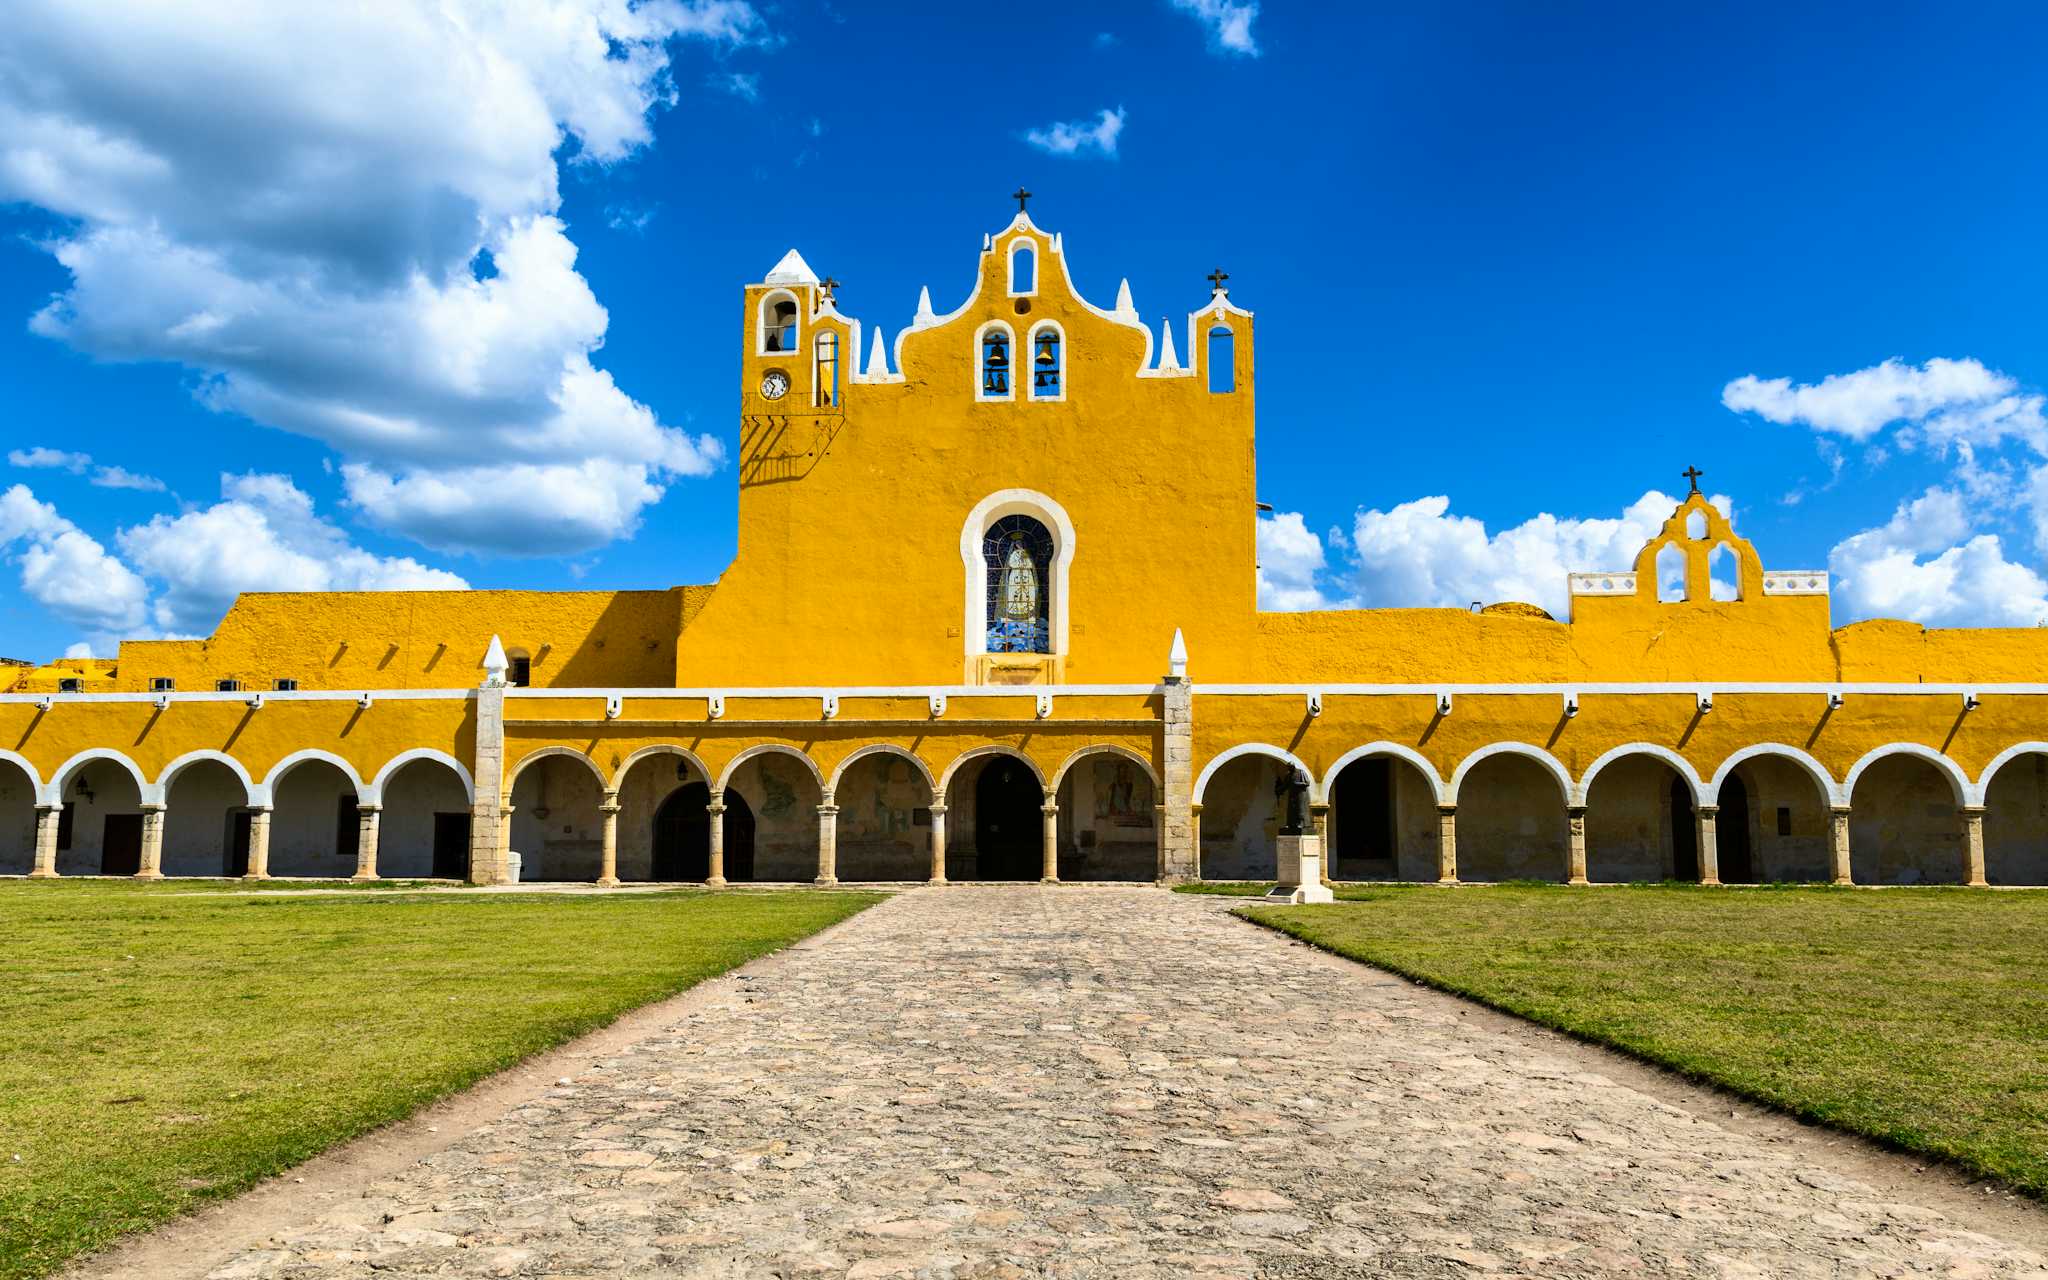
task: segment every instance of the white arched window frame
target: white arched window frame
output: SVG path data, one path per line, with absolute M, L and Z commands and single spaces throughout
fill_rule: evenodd
M 786 290 L 775 290 L 764 295 L 759 304 L 756 329 L 756 352 L 760 355 L 788 355 L 793 357 L 801 352 L 802 322 L 802 307 L 796 295 Z M 794 318 L 786 333 L 787 344 L 771 349 L 769 343 L 770 333 L 781 328 L 772 324 L 777 303 L 786 303 L 791 307 Z
M 1019 362 L 1014 330 L 1005 321 L 989 321 L 974 332 L 973 351 L 976 400 L 998 402 L 1015 400 Z M 985 342 L 991 332 L 999 332 L 1004 336 L 1007 365 L 1005 377 L 1005 391 L 991 394 L 987 389 L 989 369 L 986 363 Z
M 1076 546 L 1075 528 L 1063 507 L 1049 496 L 1027 489 L 1008 489 L 988 495 L 971 510 L 961 529 L 960 550 L 964 572 L 963 621 L 964 653 L 971 658 L 986 654 L 987 571 L 982 542 L 995 522 L 1012 515 L 1027 515 L 1045 526 L 1054 542 L 1051 566 L 1049 625 L 1052 657 L 1068 653 L 1070 569 Z
M 1008 295 L 1012 297 L 1035 296 L 1038 291 L 1039 268 L 1040 264 L 1036 244 L 1029 237 L 1019 236 L 1010 246 L 1007 263 Z M 1029 259 L 1029 276 L 1024 287 L 1019 288 L 1019 257 Z
M 1028 380 L 1027 395 L 1030 400 L 1051 402 L 1064 401 L 1067 397 L 1068 369 L 1067 340 L 1063 329 L 1056 321 L 1044 320 L 1032 326 L 1023 352 Z M 1056 349 L 1058 379 L 1057 390 L 1042 394 L 1037 384 L 1037 354 L 1040 334 L 1051 332 L 1057 338 Z
M 840 404 L 841 386 L 841 355 L 839 335 L 830 328 L 821 327 L 814 336 L 814 403 L 820 407 L 831 407 Z

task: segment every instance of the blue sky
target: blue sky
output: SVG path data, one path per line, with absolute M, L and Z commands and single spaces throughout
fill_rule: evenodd
M 38 658 L 127 636 L 205 633 L 237 589 L 431 586 L 652 587 L 713 580 L 733 554 L 739 291 L 792 246 L 842 282 L 841 308 L 893 332 L 927 283 L 941 311 L 960 300 L 982 234 L 1006 223 L 1020 182 L 1091 296 L 1107 305 L 1124 276 L 1151 322 L 1201 306 L 1215 264 L 1258 318 L 1263 587 L 1268 606 L 1436 604 L 1519 597 L 1561 609 L 1563 571 L 1623 564 L 1698 464 L 1771 566 L 1832 568 L 1837 620 L 1896 615 L 1939 625 L 2034 625 L 2048 615 L 2048 428 L 2043 422 L 2042 80 L 2034 64 L 2048 18 L 2039 8 L 1536 5 L 1314 6 L 1198 0 L 1032 7 L 1029 20 L 989 6 L 541 0 L 449 21 L 468 4 L 387 1 L 377 21 L 264 4 L 78 6 L 27 0 L 0 33 L 0 561 L 0 654 Z

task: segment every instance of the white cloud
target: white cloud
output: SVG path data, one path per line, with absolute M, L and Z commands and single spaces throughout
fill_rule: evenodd
M 165 585 L 151 608 L 155 624 L 167 630 L 209 632 L 239 592 L 251 591 L 340 591 L 466 589 L 464 579 L 404 557 L 381 557 L 351 544 L 345 533 L 316 515 L 312 499 L 282 474 L 222 475 L 222 502 L 174 517 L 162 516 L 118 534 L 118 545 L 142 572 Z
M 669 428 L 592 364 L 609 318 L 575 268 L 576 250 L 558 218 L 558 155 L 585 166 L 617 163 L 651 141 L 650 112 L 676 100 L 669 65 L 672 42 L 773 43 L 754 8 L 737 0 L 526 0 L 380 0 L 365 8 L 228 0 L 202 8 L 123 0 L 84 8 L 58 0 L 19 0 L 0 29 L 0 200 L 28 201 L 69 221 L 48 246 L 71 276 L 69 288 L 31 321 L 35 331 L 106 360 L 171 360 L 201 371 L 204 403 L 327 442 L 376 493 L 349 496 L 393 531 L 424 537 L 459 526 L 467 539 L 434 544 L 538 555 L 577 550 L 626 534 L 673 477 L 705 474 L 723 459 L 718 441 Z M 554 471 L 565 484 L 602 473 L 602 493 L 533 487 L 533 523 L 455 519 L 448 508 L 484 459 Z M 502 508 L 488 488 L 468 493 L 476 513 Z M 413 491 L 437 495 L 426 509 L 404 500 Z
M 0 494 L 0 548 L 20 567 L 20 590 L 67 624 L 105 636 L 131 631 L 143 622 L 147 589 L 142 579 L 107 551 L 104 546 L 58 514 L 54 506 L 38 501 L 26 486 L 17 484 Z
M 2034 626 L 2048 618 L 2048 582 L 2038 572 L 2005 558 L 2000 538 L 1987 532 L 1969 536 L 1970 520 L 1961 494 L 1936 486 L 1910 502 L 1902 503 L 1885 525 L 1853 535 L 1836 546 L 1829 556 L 1837 609 L 1851 616 L 1901 618 L 1929 625 L 1962 626 Z
M 1306 527 L 1303 515 L 1293 512 L 1281 512 L 1257 520 L 1257 600 L 1261 609 L 1288 611 L 1335 608 L 1318 582 L 1327 565 L 1322 540 Z
M 166 486 L 162 480 L 152 476 L 131 472 L 118 465 L 96 467 L 90 480 L 91 484 L 98 487 L 149 492 L 165 492 Z
M 711 75 L 706 81 L 711 87 L 749 102 L 759 101 L 759 75 L 754 73 L 730 72 Z
M 1425 497 L 1384 510 L 1357 511 L 1350 536 L 1352 589 L 1361 607 L 1465 606 L 1472 602 L 1522 601 L 1537 604 L 1561 619 L 1568 615 L 1567 576 L 1570 572 L 1628 568 L 1642 547 L 1670 517 L 1679 499 L 1652 489 L 1614 518 L 1575 518 L 1541 514 L 1493 534 L 1476 518 L 1450 514 L 1447 496 Z M 1727 497 L 1716 494 L 1709 500 L 1724 513 L 1732 509 Z
M 64 451 L 36 445 L 34 448 L 10 450 L 7 456 L 10 465 L 18 468 L 29 469 L 62 469 L 75 474 L 82 473 L 92 462 L 90 455 L 82 453 Z
M 1175 9 L 1194 17 L 1209 29 L 1213 46 L 1219 50 L 1237 55 L 1258 56 L 1259 50 L 1251 31 L 1251 25 L 1258 15 L 1259 6 L 1256 0 L 1248 3 L 1234 3 L 1230 0 L 1170 0 Z
M 1923 443 L 1939 448 L 1949 444 L 1992 445 L 2017 437 L 2039 450 L 2048 439 L 2048 423 L 2043 420 L 2043 396 L 2023 393 L 2016 380 L 1973 359 L 1955 360 L 1936 358 L 1916 367 L 1893 358 L 1870 368 L 1829 376 L 1814 384 L 1796 384 L 1789 378 L 1762 379 L 1750 374 L 1727 383 L 1722 392 L 1723 405 L 1737 412 L 1752 412 L 1774 423 L 1803 425 L 1861 442 L 1894 423 L 1914 426 L 1917 434 L 1906 443 Z
M 1091 151 L 1104 156 L 1116 156 L 1118 140 L 1125 123 L 1125 110 L 1120 107 L 1114 110 L 1103 109 L 1095 121 L 1060 122 L 1043 128 L 1031 129 L 1025 135 L 1026 142 L 1053 155 L 1073 155 Z

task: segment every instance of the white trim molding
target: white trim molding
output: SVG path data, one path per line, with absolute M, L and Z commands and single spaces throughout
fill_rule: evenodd
M 1321 783 L 1322 795 L 1326 800 L 1332 795 L 1335 781 L 1344 769 L 1358 760 L 1372 758 L 1398 759 L 1418 769 L 1428 782 L 1433 803 L 1443 803 L 1445 794 L 1445 785 L 1431 761 L 1414 749 L 1401 744 L 1385 741 L 1377 741 L 1347 750 L 1326 771 Z
M 1696 805 L 1708 803 L 1707 785 L 1699 776 L 1691 762 L 1668 748 L 1645 742 L 1634 742 L 1615 747 L 1603 753 L 1587 766 L 1575 787 L 1574 804 L 1587 805 L 1593 780 L 1608 765 L 1629 756 L 1644 756 L 1658 760 L 1675 770 L 1686 782 Z
M 106 760 L 126 770 L 137 787 L 139 805 L 162 804 L 162 791 L 150 783 L 134 760 L 120 751 L 110 748 L 92 748 L 78 752 L 58 767 L 44 784 L 41 803 L 47 805 L 63 805 L 63 791 L 76 771 L 86 765 L 99 760 Z
M 209 749 L 199 749 L 182 754 L 170 761 L 162 768 L 156 781 L 157 787 L 166 804 L 177 776 L 190 766 L 206 760 L 222 764 L 231 770 L 242 784 L 249 806 L 261 806 L 269 804 L 267 789 L 253 779 L 243 764 L 226 753 Z
M 573 759 L 583 764 L 596 780 L 601 791 L 609 788 L 610 783 L 602 769 L 588 754 L 574 748 L 560 745 L 552 745 L 539 748 L 525 755 L 506 772 L 505 792 L 508 796 L 526 769 L 545 758 L 556 757 Z
M 727 789 L 740 767 L 749 760 L 768 755 L 781 755 L 795 758 L 803 764 L 823 794 L 829 794 L 830 790 L 825 776 L 817 764 L 809 755 L 797 748 L 780 743 L 765 743 L 747 748 L 738 753 L 726 766 L 714 785 L 721 792 Z
M 281 758 L 267 772 L 261 784 L 265 798 L 263 804 L 273 804 L 277 786 L 298 765 L 309 762 L 324 762 L 337 768 L 345 777 L 360 801 L 365 791 L 365 784 L 353 765 L 341 756 L 320 749 L 308 748 L 293 752 Z
M 1831 807 L 1843 807 L 1848 803 L 1846 790 L 1817 759 L 1805 751 L 1782 743 L 1766 742 L 1742 748 L 1730 754 L 1717 767 L 1706 789 L 1704 803 L 1717 804 L 1720 789 L 1735 767 L 1745 761 L 1765 756 L 1774 756 L 1787 759 L 1807 773 L 1820 789 L 1824 800 Z
M 1047 790 L 1047 778 L 1035 760 L 1015 748 L 998 744 L 988 744 L 971 748 L 955 756 L 945 767 L 939 776 L 938 803 L 947 803 L 944 797 L 949 794 L 953 779 L 961 767 L 973 759 L 995 756 L 1012 758 L 1022 763 L 1037 779 L 1043 792 Z
M 1988 762 L 1976 782 L 1976 789 L 1979 797 L 1986 797 L 1993 778 L 2010 761 L 2026 754 L 2048 754 L 2048 741 L 2023 741 L 2003 749 Z
M 655 744 L 635 750 L 623 760 L 609 782 L 608 789 L 616 791 L 622 789 L 631 770 L 640 762 L 651 757 L 665 755 L 679 757 L 692 767 L 708 787 L 716 787 L 715 775 L 696 754 L 683 747 L 672 744 Z
M 473 805 L 475 801 L 475 786 L 468 768 L 453 756 L 433 748 L 414 748 L 395 755 L 381 767 L 369 785 L 362 801 L 366 805 L 382 805 L 385 785 L 397 771 L 416 761 L 429 760 L 442 764 L 454 770 L 463 785 L 468 801 Z
M 1916 743 L 1891 743 L 1873 749 L 1860 758 L 1848 771 L 1841 788 L 1846 803 L 1853 804 L 1855 786 L 1862 773 L 1870 766 L 1887 757 L 1904 756 L 1922 760 L 1932 765 L 1950 785 L 1955 802 L 1959 805 L 1976 805 L 1982 803 L 1980 790 L 1971 781 L 1966 773 L 1951 759 L 1937 749 Z
M 1560 787 L 1560 805 L 1568 806 L 1578 803 L 1574 783 L 1568 770 L 1548 751 L 1529 743 L 1509 740 L 1490 744 L 1470 753 L 1460 761 L 1446 787 L 1444 804 L 1458 804 L 1462 783 L 1472 769 L 1485 760 L 1504 755 L 1513 755 L 1531 760 L 1551 775 Z
M 11 750 L 0 749 L 0 762 L 11 764 L 19 768 L 29 780 L 31 793 L 36 799 L 36 803 L 40 804 L 43 791 L 43 781 L 37 769 L 27 758 Z
M 862 760 L 882 756 L 906 760 L 926 784 L 935 804 L 940 802 L 937 781 L 926 763 L 907 748 L 887 743 L 876 743 L 861 747 L 848 755 L 832 772 L 828 786 L 836 795 L 847 772 L 854 764 Z
M 1279 762 L 1292 764 L 1310 779 L 1311 802 L 1322 802 L 1323 794 L 1314 772 L 1298 757 L 1283 748 L 1269 744 L 1254 742 L 1231 747 L 1211 758 L 1196 779 L 1192 792 L 1192 803 L 1201 804 L 1208 782 L 1219 769 L 1234 760 L 1250 756 L 1264 756 Z
M 1142 755 L 1126 747 L 1113 744 L 1093 744 L 1076 749 L 1066 757 L 1054 772 L 1048 788 L 1056 794 L 1070 770 L 1084 759 L 1099 755 L 1113 756 L 1135 764 L 1141 768 L 1153 786 L 1156 800 L 1162 784 L 1153 764 Z

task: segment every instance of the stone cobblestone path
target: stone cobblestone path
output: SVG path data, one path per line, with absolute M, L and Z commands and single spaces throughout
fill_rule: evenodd
M 1814 1142 L 1726 1125 L 1730 1104 L 1703 1093 L 1681 1108 L 1614 1078 L 1639 1069 L 1550 1036 L 1523 1034 L 1446 996 L 1308 950 L 1224 914 L 1222 903 L 1148 889 L 959 886 L 903 893 L 821 939 L 722 979 L 677 1022 L 293 1229 L 210 1270 L 216 1278 L 410 1277 L 1152 1277 L 2007 1276 L 2048 1274 L 2038 1251 L 1964 1220 L 1951 1185 L 1947 1211 L 1915 1204 L 1816 1162 Z

